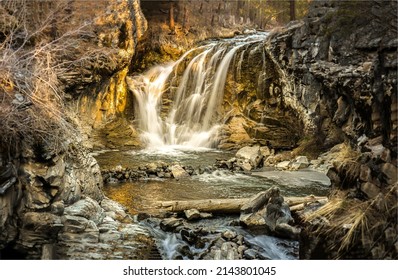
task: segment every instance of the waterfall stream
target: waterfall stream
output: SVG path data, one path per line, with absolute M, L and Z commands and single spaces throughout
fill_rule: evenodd
M 264 40 L 268 33 L 257 33 L 252 35 L 232 38 L 209 43 L 190 50 L 175 62 L 160 66 L 156 66 L 144 74 L 128 78 L 129 87 L 136 99 L 136 118 L 143 142 L 151 149 L 161 149 L 167 147 L 182 149 L 210 148 L 214 146 L 220 124 L 220 107 L 222 103 L 227 75 L 232 61 L 240 68 L 242 64 L 244 52 L 238 55 L 239 51 Z M 165 94 L 173 99 L 166 116 L 162 116 Z

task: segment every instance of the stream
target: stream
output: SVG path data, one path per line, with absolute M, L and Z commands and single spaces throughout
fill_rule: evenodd
M 330 184 L 329 178 L 321 172 L 309 169 L 297 171 L 279 171 L 269 168 L 262 168 L 246 174 L 221 170 L 217 170 L 176 180 L 171 178 L 150 178 L 129 182 L 105 185 L 104 192 L 108 197 L 119 202 L 127 208 L 131 214 L 148 213 L 155 213 L 153 205 L 161 201 L 210 199 L 225 198 L 247 198 L 275 186 L 279 187 L 283 196 L 327 195 Z M 205 238 L 203 247 L 199 248 L 186 242 L 180 233 L 164 231 L 159 225 L 162 221 L 155 219 L 146 220 L 141 223 L 149 229 L 156 242 L 163 259 L 191 259 L 202 258 L 204 253 L 209 250 L 209 245 L 227 230 L 231 229 L 238 235 L 244 236 L 245 242 L 251 246 L 256 253 L 256 258 L 267 259 L 296 259 L 298 255 L 298 242 L 279 238 L 256 232 L 252 232 L 239 226 L 237 216 L 227 216 L 221 215 L 198 221 L 191 221 L 185 229 L 192 230 L 205 228 L 211 234 Z M 162 162 L 166 164 L 178 163 L 184 166 L 191 166 L 195 169 L 204 168 L 212 164 L 217 160 L 226 160 L 234 156 L 234 153 L 212 149 L 186 150 L 175 150 L 171 149 L 166 152 L 149 150 L 105 151 L 95 154 L 100 166 L 108 168 L 120 165 L 132 168 L 139 168 L 153 162 Z

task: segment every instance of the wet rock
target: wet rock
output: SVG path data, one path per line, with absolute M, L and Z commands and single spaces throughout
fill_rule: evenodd
M 51 260 L 55 259 L 55 251 L 54 244 L 44 244 L 42 248 L 42 252 L 41 259 L 44 260 Z
M 57 233 L 62 227 L 61 217 L 45 212 L 28 212 L 23 215 L 22 220 L 23 228 L 31 230 L 32 229 L 38 232 L 40 232 L 44 234 Z
M 246 250 L 245 250 L 243 255 L 244 259 L 252 260 L 257 259 L 258 255 L 256 251 L 253 249 L 248 249 Z
M 180 219 L 174 218 L 176 217 L 170 217 L 172 218 L 167 218 L 162 220 L 160 223 L 160 228 L 165 231 L 172 232 L 176 230 L 179 227 L 183 225 L 183 221 Z
M 13 186 L 17 181 L 18 180 L 14 177 L 11 178 L 6 180 L 0 184 L 0 195 L 1 195 L 5 194 L 7 190 Z
M 226 239 L 226 240 L 230 240 L 234 239 L 237 235 L 236 232 L 229 230 L 227 230 L 222 233 L 222 237 Z
M 299 240 L 300 233 L 300 229 L 297 228 L 285 223 L 280 223 L 275 226 L 275 232 L 277 236 L 294 240 Z
M 65 209 L 64 213 L 67 215 L 76 216 L 80 216 L 93 221 L 97 224 L 98 224 L 103 221 L 104 215 L 104 211 L 96 201 L 88 197 L 84 199 L 80 200 L 73 204 L 67 207 L 65 207 Z
M 194 220 L 210 218 L 212 217 L 212 215 L 211 213 L 207 213 L 201 212 L 196 209 L 188 209 L 190 210 L 185 210 L 184 213 L 187 219 L 190 220 Z
M 170 167 L 171 172 L 174 178 L 177 179 L 188 177 L 189 177 L 189 174 L 183 169 L 181 165 L 174 165 Z

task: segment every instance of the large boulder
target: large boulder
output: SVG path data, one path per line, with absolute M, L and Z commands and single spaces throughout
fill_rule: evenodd
M 256 146 L 250 147 L 251 146 L 247 146 L 242 148 L 236 153 L 236 157 L 238 160 L 238 163 L 240 162 L 240 166 L 245 166 L 244 170 L 248 168 L 244 165 L 248 163 L 249 163 L 252 168 L 258 168 L 263 158 L 263 156 L 260 149 L 260 146 Z M 243 160 L 241 161 L 239 161 L 239 160 Z

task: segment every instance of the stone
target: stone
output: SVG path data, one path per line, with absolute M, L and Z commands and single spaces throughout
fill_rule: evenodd
M 385 164 L 381 164 L 381 171 L 385 177 L 386 180 L 388 184 L 394 184 L 397 180 L 397 167 L 390 163 L 383 163 Z
M 281 224 L 277 224 L 275 228 L 275 233 L 278 237 L 287 238 L 294 240 L 299 240 L 300 233 L 300 229 L 297 228 L 285 223 L 279 223 Z
M 67 215 L 76 216 L 80 216 L 93 221 L 97 224 L 98 224 L 103 221 L 104 215 L 104 211 L 96 201 L 88 197 L 85 198 L 67 207 L 65 207 L 64 213 Z
M 283 161 L 279 163 L 276 166 L 276 168 L 284 170 L 288 169 L 290 167 L 291 163 L 290 161 Z
M 388 149 L 384 149 L 381 155 L 380 154 L 380 159 L 383 161 L 387 163 L 390 163 L 391 161 L 391 151 Z
M 364 165 L 361 165 L 360 169 L 360 173 L 359 178 L 361 181 L 366 182 L 371 181 L 372 178 L 371 173 L 371 168 L 370 170 L 369 166 L 362 164 Z
M 108 244 L 112 242 L 116 242 L 122 238 L 122 234 L 119 231 L 115 230 L 112 230 L 102 233 L 99 234 L 99 241 L 102 242 L 106 243 Z
M 242 213 L 239 220 L 241 224 L 247 227 L 255 227 L 265 225 L 265 220 L 263 216 L 257 213 L 253 213 L 245 214 Z
M 346 99 L 342 96 L 341 95 L 337 101 L 337 106 L 338 106 L 333 118 L 333 121 L 336 122 L 337 125 L 340 125 L 345 122 L 348 118 L 350 111 L 350 107 L 345 100 Z
M 157 172 L 158 167 L 157 167 L 156 163 L 150 163 L 146 165 L 148 175 L 149 174 L 156 174 Z
M 61 186 L 63 182 L 62 177 L 63 177 L 65 173 L 65 169 L 66 165 L 63 159 L 59 158 L 55 163 L 54 165 L 48 168 L 46 174 L 44 178 L 51 186 L 55 186 L 59 187 Z
M 264 146 L 260 147 L 260 153 L 264 158 L 270 156 L 272 153 L 271 149 L 267 146 Z
M 376 197 L 379 193 L 380 192 L 380 188 L 379 188 L 375 185 L 369 182 L 368 182 L 361 184 L 361 191 L 365 193 L 366 194 L 368 198 L 372 199 Z
M 63 227 L 64 232 L 76 233 L 80 233 L 84 231 L 87 227 L 89 222 L 85 217 L 66 215 L 62 217 L 62 221 L 64 225 L 64 229 Z
M 63 215 L 64 211 L 65 208 L 64 203 L 63 201 L 57 201 L 53 203 L 52 202 L 50 209 L 51 213 L 56 215 L 60 215 L 59 216 Z
M 291 165 L 291 169 L 296 170 L 307 168 L 309 165 L 310 164 L 307 157 L 305 156 L 297 156 L 295 160 Z
M 113 218 L 116 220 L 120 221 L 124 221 L 125 219 L 128 215 L 125 211 L 124 207 L 120 204 L 119 203 L 108 198 L 104 198 L 101 202 L 101 206 L 105 211 L 114 213 Z
M 298 170 L 306 168 L 310 165 L 308 164 L 296 162 L 294 162 L 292 163 L 291 164 L 289 169 L 294 170 Z
M 33 229 L 38 232 L 44 232 L 42 233 L 53 232 L 57 232 L 62 226 L 61 218 L 60 217 L 47 212 L 28 212 L 23 215 L 22 220 L 23 228 L 26 228 Z
M 196 209 L 188 209 L 190 210 L 185 210 L 184 213 L 187 219 L 190 220 L 196 220 L 201 218 L 200 212 Z
M 238 160 L 236 164 L 239 167 L 244 171 L 250 171 L 254 168 L 253 167 L 250 163 L 251 162 L 246 161 Z
M 90 231 L 90 232 L 75 233 L 71 232 L 63 232 L 58 235 L 58 240 L 62 242 L 69 243 L 98 243 L 99 241 L 99 232 Z
M 222 237 L 226 239 L 226 240 L 230 240 L 234 239 L 237 235 L 237 233 L 231 230 L 227 230 L 222 233 Z
M 172 218 L 167 218 L 162 220 L 160 223 L 160 228 L 165 231 L 171 232 L 176 230 L 178 227 L 183 225 L 183 223 L 181 219 L 176 219 L 178 218 L 170 217 Z
M 213 217 L 213 214 L 211 213 L 204 212 L 200 212 L 200 218 L 203 219 L 208 219 Z
M 248 249 L 244 251 L 243 255 L 244 259 L 252 260 L 257 258 L 258 257 L 257 252 L 253 249 Z
M 300 163 L 309 164 L 308 158 L 305 156 L 299 156 L 295 158 L 295 162 Z
M 174 165 L 170 167 L 171 172 L 174 178 L 177 179 L 189 177 L 189 174 L 183 169 L 181 165 Z
M 41 259 L 44 260 L 51 260 L 55 259 L 55 252 L 54 245 L 52 244 L 44 244 L 42 247 L 42 252 Z
M 244 147 L 239 150 L 238 151 L 235 156 L 239 159 L 243 159 L 244 161 L 248 161 L 253 168 L 257 168 L 259 165 L 263 157 L 263 156 L 260 151 L 260 146 L 256 146 L 252 147 L 247 146 L 245 147 Z

